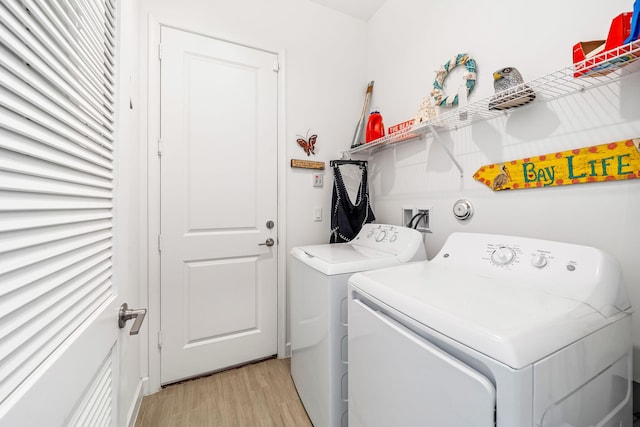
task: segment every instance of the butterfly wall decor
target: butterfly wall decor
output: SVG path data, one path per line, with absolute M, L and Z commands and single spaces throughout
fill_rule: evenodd
M 298 137 L 297 142 L 304 150 L 308 157 L 312 154 L 316 155 L 315 154 L 315 144 L 317 139 L 317 135 L 313 134 L 308 139 L 308 140 L 299 135 L 298 134 L 299 138 Z

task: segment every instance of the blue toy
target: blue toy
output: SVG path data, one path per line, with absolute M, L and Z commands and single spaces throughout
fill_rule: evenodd
M 624 45 L 630 43 L 638 38 L 640 34 L 640 26 L 638 22 L 640 18 L 640 0 L 635 0 L 631 26 L 630 36 L 624 41 Z

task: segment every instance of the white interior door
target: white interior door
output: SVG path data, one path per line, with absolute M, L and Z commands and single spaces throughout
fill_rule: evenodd
M 117 426 L 121 417 L 118 412 L 119 371 L 118 288 L 113 282 L 114 172 L 115 119 L 116 29 L 118 0 L 64 3 L 58 2 L 1 2 L 0 11 L 0 230 L 0 426 Z
M 161 380 L 163 384 L 277 354 L 277 55 L 170 28 L 162 27 L 161 35 Z

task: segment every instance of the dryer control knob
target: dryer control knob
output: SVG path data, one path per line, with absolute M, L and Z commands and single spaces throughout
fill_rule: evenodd
M 543 254 L 535 254 L 532 260 L 532 265 L 538 268 L 542 268 L 546 266 L 548 262 L 548 261 L 547 257 Z
M 504 266 L 509 264 L 515 260 L 516 255 L 515 251 L 511 248 L 504 246 L 500 247 L 493 252 L 491 256 L 491 260 L 497 265 Z
M 385 238 L 387 233 L 385 232 L 387 231 L 380 231 L 376 237 L 375 240 L 378 242 L 383 241 Z

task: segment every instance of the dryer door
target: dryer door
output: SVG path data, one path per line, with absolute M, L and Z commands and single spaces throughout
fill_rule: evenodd
M 367 306 L 361 300 L 353 299 L 349 303 L 349 425 L 370 427 L 407 426 L 423 425 L 445 427 L 495 427 L 495 388 L 487 378 L 431 344 L 386 315 Z

